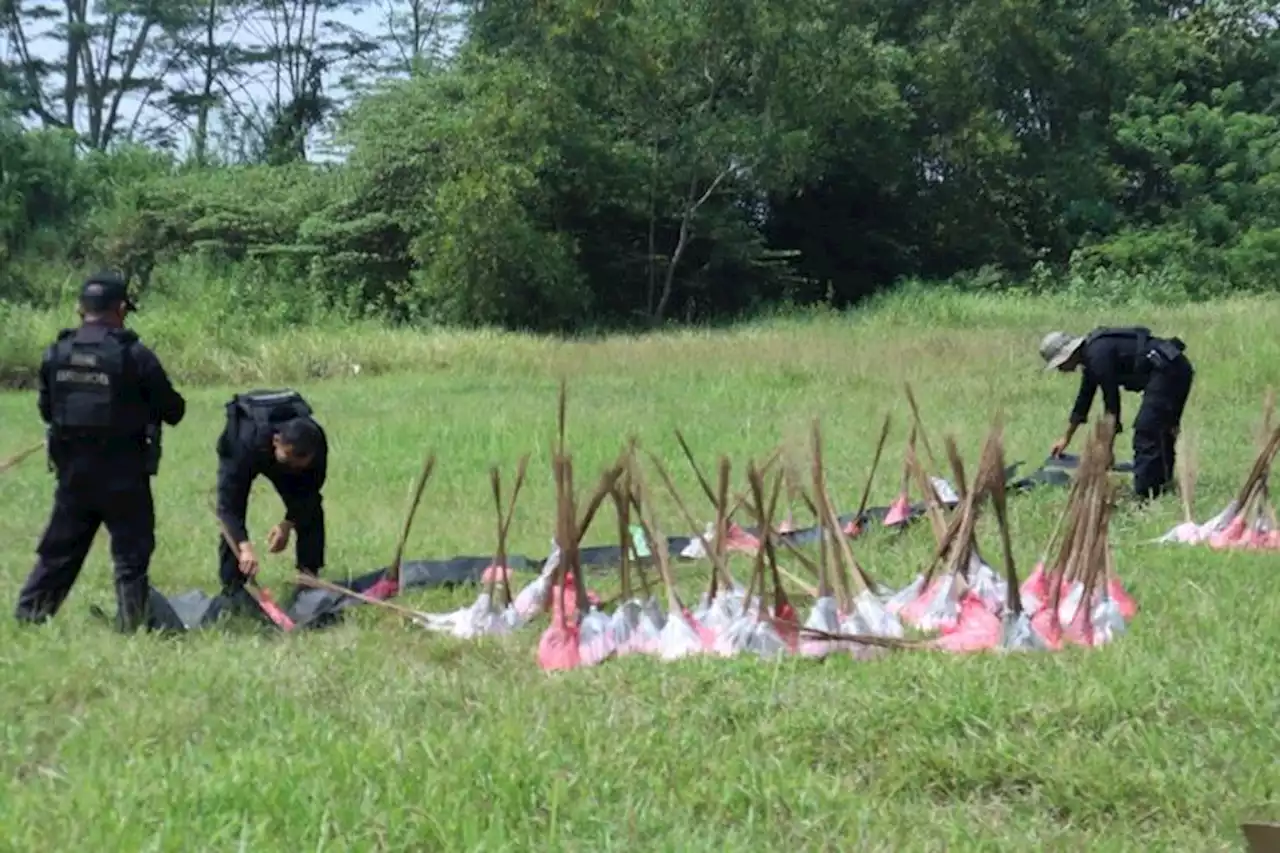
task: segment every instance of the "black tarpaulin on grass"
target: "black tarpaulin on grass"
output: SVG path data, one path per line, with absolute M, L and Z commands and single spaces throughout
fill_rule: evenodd
M 152 626 L 157 629 L 182 632 L 198 630 L 211 626 L 227 613 L 243 613 L 279 630 L 245 590 L 210 597 L 198 589 L 170 597 L 152 589 Z M 400 590 L 442 588 L 479 583 L 492 561 L 492 556 L 458 556 L 444 560 L 412 560 L 402 563 Z M 333 591 L 298 587 L 278 603 L 295 623 L 295 630 L 317 629 L 337 623 L 346 609 L 364 602 Z M 1059 487 L 1071 483 L 1071 472 L 1080 464 L 1077 456 L 1067 455 L 1047 459 L 1040 469 L 1025 477 L 1014 479 L 1021 462 L 1006 467 L 1005 475 L 1009 491 L 1021 492 L 1044 486 Z M 620 545 L 584 547 L 580 552 L 583 569 L 609 570 L 621 565 Z M 349 580 L 331 580 L 335 584 L 357 592 L 366 592 L 386 576 L 387 566 Z M 890 507 L 872 507 L 860 514 L 848 514 L 839 518 L 842 527 L 858 520 L 864 525 L 884 520 Z M 795 545 L 811 544 L 820 538 L 820 528 L 814 526 L 779 535 Z M 511 571 L 527 571 L 544 566 L 547 558 L 534 560 L 522 555 L 508 555 L 507 562 Z M 667 536 L 667 548 L 674 561 L 692 562 L 678 555 L 697 537 Z M 928 505 L 921 503 L 913 505 L 907 518 L 889 529 L 902 529 L 925 515 Z M 1117 463 L 1112 471 L 1131 472 L 1132 463 Z M 756 536 L 756 528 L 743 528 L 745 532 Z

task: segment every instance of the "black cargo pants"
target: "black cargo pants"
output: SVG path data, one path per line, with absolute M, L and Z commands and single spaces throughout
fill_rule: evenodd
M 1134 423 L 1133 446 L 1133 488 L 1138 497 L 1146 499 L 1157 497 L 1169 491 L 1175 479 L 1176 445 L 1182 417 L 1194 380 L 1194 368 L 1185 355 L 1181 355 L 1166 366 L 1151 373 Z
M 99 527 L 105 525 L 110 536 L 117 598 L 117 629 L 130 632 L 147 623 L 150 591 L 148 572 L 155 545 L 155 513 L 149 477 L 141 466 L 135 476 L 120 477 L 120 471 L 102 472 L 85 471 L 72 459 L 70 464 L 83 470 L 68 474 L 60 472 L 51 517 L 37 548 L 38 559 L 20 592 L 15 613 L 20 621 L 38 623 L 55 616 L 76 582 Z

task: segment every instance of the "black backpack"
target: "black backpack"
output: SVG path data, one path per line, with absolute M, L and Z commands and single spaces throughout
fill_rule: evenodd
M 268 434 L 279 424 L 302 417 L 309 418 L 313 416 L 313 409 L 297 391 L 291 389 L 274 390 L 257 390 L 237 395 L 227 404 L 228 420 L 228 435 L 246 437 L 242 427 L 246 422 L 252 425 L 253 434 L 257 436 Z

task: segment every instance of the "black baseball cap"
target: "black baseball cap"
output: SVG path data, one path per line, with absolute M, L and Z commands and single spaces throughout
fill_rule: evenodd
M 85 309 L 93 311 L 103 311 L 112 309 L 121 302 L 131 311 L 137 311 L 137 307 L 128 295 L 127 283 L 124 277 L 118 273 L 107 271 L 101 271 L 89 277 L 84 284 L 80 299 L 81 304 Z

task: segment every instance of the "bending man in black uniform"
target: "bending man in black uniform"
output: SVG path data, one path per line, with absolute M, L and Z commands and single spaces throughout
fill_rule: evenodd
M 22 622 L 39 623 L 55 616 L 75 583 L 99 526 L 105 524 L 111 538 L 117 600 L 117 629 L 130 633 L 147 622 L 150 596 L 149 567 L 155 544 L 155 521 L 150 479 L 158 471 L 160 423 L 176 426 L 185 416 L 185 400 L 173 387 L 157 357 L 124 324 L 126 314 L 134 309 L 122 276 L 102 272 L 86 281 L 80 301 L 81 327 L 63 330 L 43 355 L 38 382 L 38 409 L 48 428 L 49 457 L 57 478 L 52 515 L 37 549 L 38 559 L 19 595 L 15 616 Z
M 288 390 L 276 392 L 252 392 L 236 396 L 227 405 L 227 422 L 216 446 L 218 458 L 217 491 L 217 513 L 236 543 L 236 552 L 220 539 L 219 553 L 220 575 L 224 595 L 238 593 L 246 580 L 255 574 L 260 566 L 246 527 L 247 504 L 253 480 L 261 474 L 272 483 L 285 506 L 285 518 L 271 529 L 267 538 L 268 551 L 275 554 L 287 548 L 292 531 L 297 531 L 296 568 L 314 575 L 323 567 L 325 552 L 325 522 L 321 492 L 326 479 L 328 446 L 325 433 L 313 418 L 311 408 L 298 393 Z
M 1143 392 L 1142 401 L 1133 425 L 1134 491 L 1145 500 L 1167 492 L 1174 478 L 1176 442 L 1183 412 L 1194 380 L 1194 369 L 1184 353 L 1185 346 L 1179 338 L 1166 339 L 1153 337 L 1149 329 L 1142 327 L 1096 329 L 1085 338 L 1054 331 L 1044 338 L 1039 349 L 1047 369 L 1068 372 L 1078 369 L 1082 372 L 1080 388 L 1063 437 L 1052 446 L 1051 455 L 1060 455 L 1069 445 L 1078 426 L 1086 422 L 1096 392 L 1101 389 L 1105 411 L 1115 417 L 1118 433 L 1121 429 L 1120 389 Z

